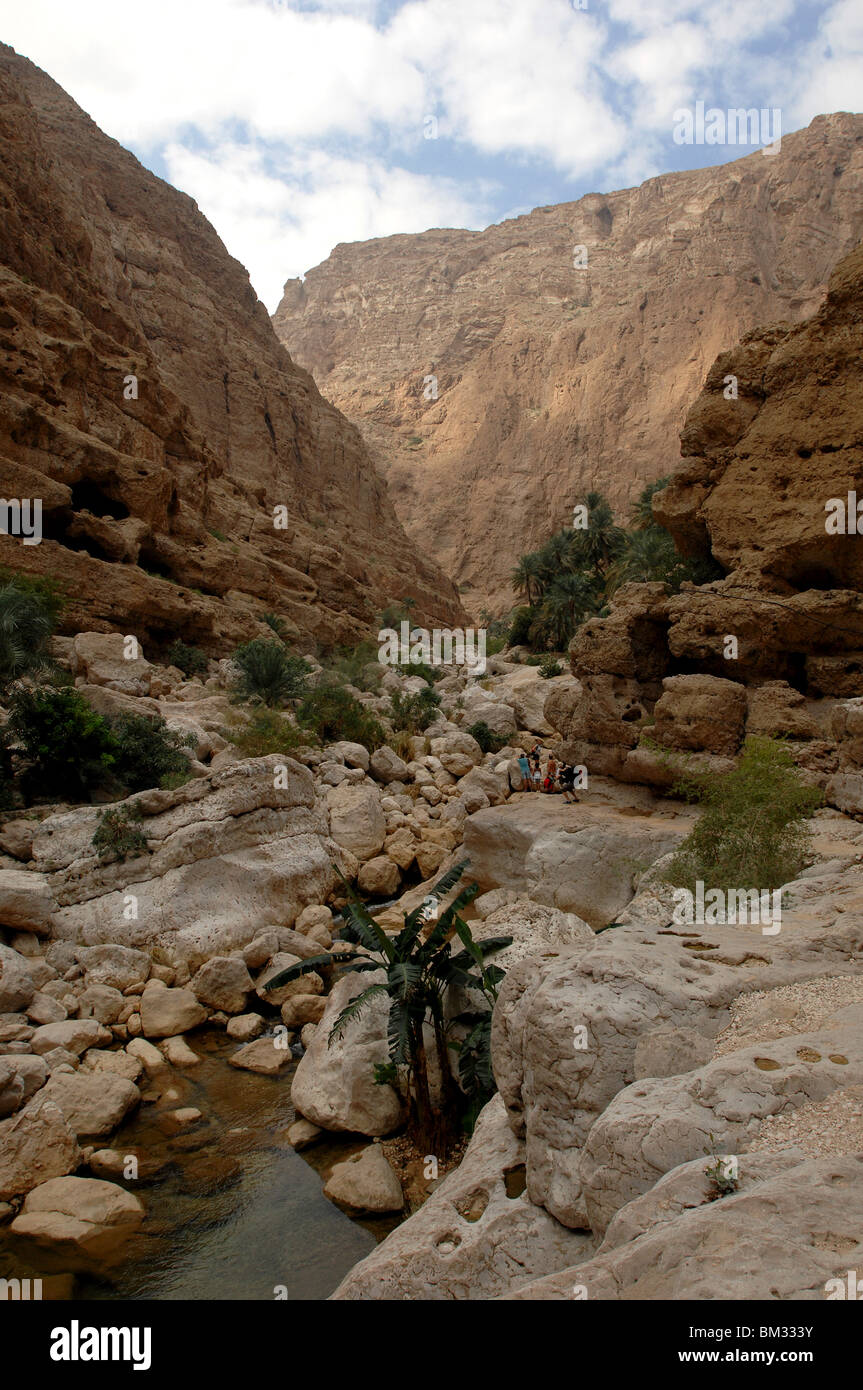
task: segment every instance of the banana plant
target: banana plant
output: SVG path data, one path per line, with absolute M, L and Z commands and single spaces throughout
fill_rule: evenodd
M 490 1015 L 504 971 L 485 959 L 513 942 L 510 936 L 495 936 L 476 942 L 461 912 L 478 895 L 477 883 L 464 888 L 432 923 L 429 919 L 429 898 L 439 904 L 458 883 L 469 863 L 466 859 L 453 866 L 435 884 L 419 906 L 405 915 L 403 928 L 394 935 L 387 934 L 340 873 L 348 895 L 342 939 L 363 947 L 362 951 L 319 954 L 281 971 L 266 984 L 268 992 L 321 967 L 334 967 L 360 973 L 385 970 L 386 982 L 374 982 L 352 999 L 334 1021 L 327 1043 L 332 1046 L 378 997 L 389 1001 L 387 1039 L 390 1062 L 405 1079 L 409 1131 L 423 1151 L 444 1154 L 457 1133 L 459 1113 L 464 1107 L 464 1095 L 454 1083 L 448 1059 L 449 1046 L 460 1051 L 460 1076 L 474 1112 L 478 1096 L 494 1091 L 490 1060 Z M 446 1017 L 448 991 L 459 987 L 481 1003 L 464 1014 Z M 437 1104 L 433 1100 L 425 1031 L 428 1025 L 433 1033 L 440 1092 Z M 460 1024 L 469 1028 L 462 1042 L 451 1042 L 451 1031 Z

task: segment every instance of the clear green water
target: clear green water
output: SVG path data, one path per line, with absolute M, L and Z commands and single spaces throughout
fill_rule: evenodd
M 202 1058 L 200 1067 L 184 1072 L 172 1070 L 156 1084 L 179 1094 L 142 1106 L 125 1126 L 100 1144 L 123 1153 L 138 1153 L 142 1181 L 131 1185 L 147 1207 L 147 1219 L 116 1265 L 86 1273 L 77 1270 L 74 1297 L 90 1299 L 274 1300 L 276 1287 L 285 1286 L 289 1301 L 326 1299 L 343 1277 L 399 1220 L 352 1221 L 322 1195 L 321 1170 L 357 1149 L 357 1141 L 332 1139 L 299 1155 L 287 1143 L 286 1130 L 295 1117 L 290 1101 L 291 1067 L 275 1079 L 229 1067 L 226 1059 L 237 1047 L 220 1035 L 206 1032 L 186 1039 Z M 63 1272 L 64 1262 L 19 1248 L 8 1238 L 8 1226 L 0 1229 L 0 1275 Z M 200 1109 L 205 1121 L 188 1133 L 168 1139 L 155 1123 L 160 1112 L 189 1105 Z

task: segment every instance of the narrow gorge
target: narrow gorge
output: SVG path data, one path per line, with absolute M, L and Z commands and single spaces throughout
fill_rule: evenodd
M 848 1299 L 863 1260 L 863 115 L 827 113 L 782 139 L 783 148 L 532 211 L 479 230 L 440 229 L 341 244 L 302 280 L 291 277 L 273 319 L 199 207 L 109 136 L 39 67 L 4 44 L 0 49 L 0 456 L 5 524 L 0 535 L 0 1287 L 83 1310 L 153 1301 L 537 1301 L 762 1303 Z M 38 500 L 41 530 L 27 542 L 24 505 Z M 543 609 L 540 584 L 557 585 L 569 604 Z

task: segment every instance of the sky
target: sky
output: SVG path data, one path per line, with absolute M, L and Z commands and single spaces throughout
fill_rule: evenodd
M 747 108 L 770 111 L 765 137 L 788 133 L 825 111 L 860 110 L 863 103 L 863 0 L 480 0 L 150 0 L 144 5 L 85 0 L 0 0 L 0 36 L 57 80 L 107 133 L 132 150 L 144 165 L 193 197 L 232 253 L 246 266 L 259 297 L 273 312 L 285 282 L 322 262 L 337 243 L 446 226 L 478 229 L 541 206 L 632 185 L 663 172 L 720 163 L 752 152 L 753 145 L 681 143 L 682 111 Z

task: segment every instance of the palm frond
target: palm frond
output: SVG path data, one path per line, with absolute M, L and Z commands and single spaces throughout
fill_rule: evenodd
M 311 957 L 281 971 L 266 982 L 263 988 L 265 992 L 270 992 L 296 979 L 321 967 L 327 967 L 344 960 L 354 958 L 345 955 L 335 956 L 328 952 Z
M 328 1037 L 328 1049 L 341 1038 L 347 1025 L 361 1014 L 375 998 L 382 995 L 386 996 L 388 992 L 386 986 L 382 984 L 376 984 L 368 987 L 358 995 L 342 1010 L 334 1021 Z

